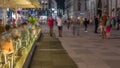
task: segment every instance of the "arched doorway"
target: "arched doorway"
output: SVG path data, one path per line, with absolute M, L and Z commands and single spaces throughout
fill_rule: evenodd
M 100 0 L 98 0 L 97 7 L 97 16 L 98 14 L 101 18 L 102 14 L 102 1 Z

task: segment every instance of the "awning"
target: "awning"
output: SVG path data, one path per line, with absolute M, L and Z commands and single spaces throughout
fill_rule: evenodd
M 6 23 L 6 8 L 41 8 L 40 4 L 38 0 L 0 0 L 0 8 L 4 8 L 4 26 Z
M 40 8 L 40 4 L 38 0 L 32 0 L 34 1 L 28 0 L 0 0 L 0 8 Z

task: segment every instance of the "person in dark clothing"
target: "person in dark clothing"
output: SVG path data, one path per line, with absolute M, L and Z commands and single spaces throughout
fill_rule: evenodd
M 99 25 L 99 19 L 96 15 L 94 21 L 95 25 L 95 29 L 94 33 L 99 33 L 97 32 Z
M 88 24 L 89 24 L 89 20 L 86 19 L 88 18 L 85 18 L 84 23 L 85 28 L 85 32 L 87 32 Z
M 119 30 L 120 28 L 119 26 L 120 22 L 120 18 L 118 16 L 117 18 L 117 30 Z
M 71 19 L 69 17 L 67 20 L 67 29 L 69 30 L 71 22 L 70 23 Z

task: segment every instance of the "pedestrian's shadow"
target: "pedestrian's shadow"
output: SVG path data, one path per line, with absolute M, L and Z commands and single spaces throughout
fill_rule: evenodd
M 109 39 L 120 39 L 120 35 L 119 37 L 112 37 Z

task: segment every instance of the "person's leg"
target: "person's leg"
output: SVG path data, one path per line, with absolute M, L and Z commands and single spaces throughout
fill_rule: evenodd
M 119 23 L 117 23 L 117 29 L 115 30 L 119 30 Z
M 60 37 L 62 37 L 62 26 L 60 26 Z
M 86 24 L 85 26 L 84 24 L 85 28 L 85 32 L 87 29 Z
M 53 37 L 53 27 L 51 27 L 51 34 Z
M 103 38 L 106 38 L 106 29 L 107 28 L 103 27 Z
M 70 23 L 68 23 L 68 31 L 70 27 Z
M 49 27 L 49 33 L 51 37 L 51 27 Z
M 96 30 L 98 34 L 98 31 L 99 25 L 97 25 Z
M 76 29 L 77 31 L 77 35 L 79 35 L 80 28 L 79 24 Z
M 86 23 L 85 28 L 85 32 L 87 32 L 88 25 Z
M 54 35 L 53 34 L 53 27 L 50 27 L 50 36 Z
M 106 32 L 106 39 L 110 39 L 110 32 Z
M 59 36 L 60 38 L 60 26 L 58 26 L 58 30 Z
M 97 33 L 97 25 L 95 25 L 95 32 L 93 33 Z
M 75 26 L 73 26 L 73 35 L 75 35 Z
M 103 39 L 104 37 L 104 27 L 102 25 L 101 29 L 101 33 Z

